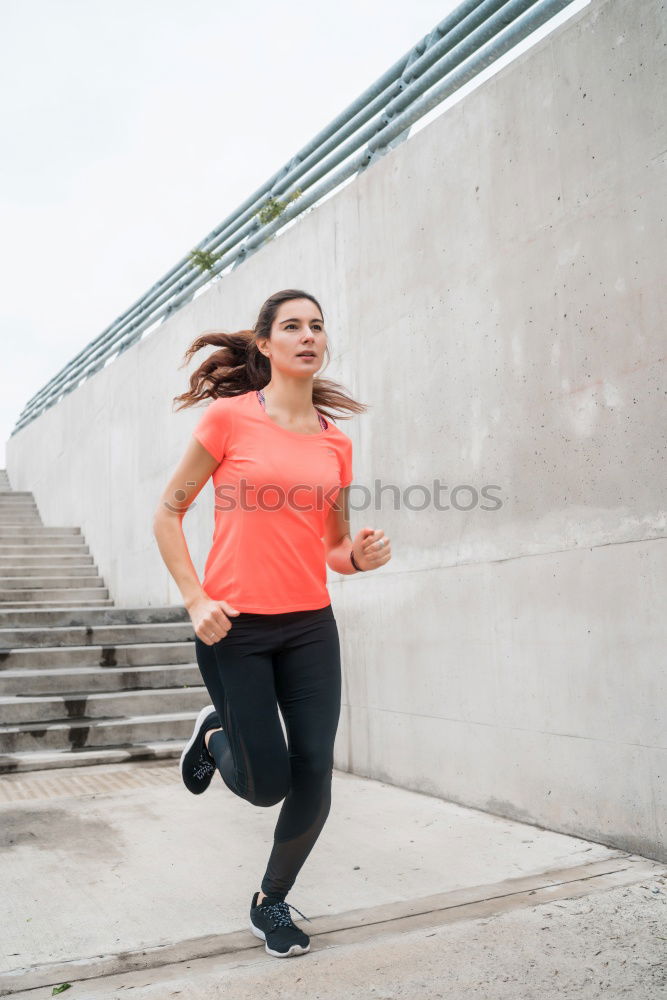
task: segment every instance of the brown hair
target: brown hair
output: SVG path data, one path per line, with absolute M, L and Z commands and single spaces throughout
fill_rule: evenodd
M 205 346 L 218 347 L 190 376 L 190 389 L 174 398 L 173 403 L 180 403 L 177 410 L 190 406 L 208 397 L 234 396 L 263 388 L 271 379 L 271 361 L 257 348 L 257 338 L 270 338 L 272 324 L 280 304 L 294 299 L 305 298 L 313 302 L 323 315 L 321 307 L 313 295 L 297 289 L 286 289 L 271 295 L 261 306 L 255 326 L 250 330 L 243 330 L 232 333 L 217 332 L 201 335 L 187 348 L 183 365 L 187 364 L 194 353 Z M 367 407 L 347 394 L 339 383 L 315 375 L 313 381 L 313 405 L 327 417 L 341 416 L 340 410 L 349 414 L 366 412 Z M 326 353 L 329 358 L 327 343 Z

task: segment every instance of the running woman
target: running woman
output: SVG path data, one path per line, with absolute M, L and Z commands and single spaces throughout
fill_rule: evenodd
M 337 383 L 316 376 L 329 349 L 322 311 L 316 299 L 306 292 L 289 288 L 266 299 L 253 330 L 202 335 L 187 349 L 185 361 L 205 345 L 218 348 L 190 377 L 190 390 L 174 398 L 180 409 L 210 397 L 184 454 L 161 497 L 153 528 L 162 558 L 179 589 L 193 624 L 197 663 L 212 703 L 201 710 L 179 764 L 187 790 L 198 795 L 207 789 L 217 769 L 228 789 L 255 806 L 272 806 L 282 801 L 267 867 L 250 906 L 250 928 L 271 956 L 287 957 L 309 951 L 311 939 L 292 921 L 286 899 L 330 812 L 334 742 L 340 714 L 341 674 L 339 635 L 326 583 L 326 566 L 343 575 L 378 569 L 391 558 L 390 542 L 382 530 L 364 526 L 351 540 L 348 496 L 352 475 L 352 441 L 333 422 L 332 412 L 362 413 L 368 408 L 347 395 Z M 183 516 L 211 476 L 215 495 L 214 530 L 201 584 L 191 559 L 182 527 Z M 285 723 L 287 747 L 281 727 L 279 709 Z

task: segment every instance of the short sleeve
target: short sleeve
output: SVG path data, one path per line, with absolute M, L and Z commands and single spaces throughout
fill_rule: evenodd
M 352 464 L 353 450 L 352 442 L 350 438 L 346 437 L 342 451 L 341 487 L 345 487 L 351 484 L 353 476 Z
M 228 399 L 223 396 L 215 399 L 206 406 L 192 432 L 194 436 L 211 455 L 220 463 L 226 453 L 230 434 L 232 417 Z

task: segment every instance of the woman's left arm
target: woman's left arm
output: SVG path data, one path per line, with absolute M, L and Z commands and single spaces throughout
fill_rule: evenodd
M 350 535 L 349 510 L 349 485 L 341 488 L 335 502 L 330 509 L 326 519 L 324 540 L 325 544 L 327 565 L 334 571 L 344 575 L 353 574 L 357 572 L 350 558 L 351 551 L 359 569 L 365 571 L 378 568 L 388 562 L 391 557 L 391 548 L 390 541 L 381 529 L 366 527 L 358 532 L 353 542 Z

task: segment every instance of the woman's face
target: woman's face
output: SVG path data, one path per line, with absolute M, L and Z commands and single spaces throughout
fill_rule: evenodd
M 327 338 L 321 314 L 316 305 L 308 299 L 295 299 L 281 303 L 272 324 L 270 340 L 265 341 L 264 352 L 270 359 L 271 365 L 290 375 L 313 375 L 319 370 L 323 362 Z M 304 352 L 311 352 L 313 357 L 301 356 Z

